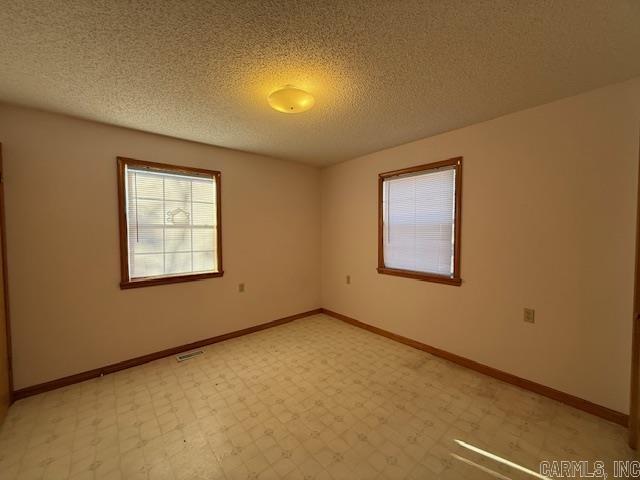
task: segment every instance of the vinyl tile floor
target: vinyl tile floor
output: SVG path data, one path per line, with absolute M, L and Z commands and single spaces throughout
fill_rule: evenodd
M 180 363 L 171 357 L 15 402 L 0 431 L 0 480 L 71 479 L 177 479 L 293 479 L 308 480 L 409 479 L 523 479 L 546 478 L 538 473 L 541 460 L 571 460 L 603 463 L 612 479 L 613 461 L 637 459 L 626 445 L 626 429 L 585 413 L 323 315 L 318 315 L 206 347 L 202 355 Z

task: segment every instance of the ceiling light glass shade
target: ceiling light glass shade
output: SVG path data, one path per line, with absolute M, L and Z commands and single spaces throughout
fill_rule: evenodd
M 311 94 L 303 90 L 302 90 L 289 85 L 275 91 L 268 96 L 268 101 L 271 107 L 278 111 L 285 113 L 301 113 L 306 111 L 313 107 L 315 100 Z

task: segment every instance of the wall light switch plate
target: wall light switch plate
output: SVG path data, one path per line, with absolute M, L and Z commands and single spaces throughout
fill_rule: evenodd
M 528 323 L 535 323 L 535 310 L 533 309 L 528 308 L 524 308 L 524 321 Z
M 346 275 L 346 284 L 349 284 L 347 285 L 351 284 L 351 277 L 350 275 Z
M 238 286 L 238 291 L 241 293 L 245 291 L 245 285 L 244 283 L 240 283 Z

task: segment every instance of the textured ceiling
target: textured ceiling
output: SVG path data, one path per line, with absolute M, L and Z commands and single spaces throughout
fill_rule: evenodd
M 380 0 L 252 1 L 4 0 L 0 12 L 0 100 L 119 125 L 222 146 L 323 165 L 431 135 L 640 75 L 640 0 L 458 0 L 440 1 Z M 265 98 L 272 90 L 289 83 L 314 93 L 317 105 L 307 113 L 292 116 L 272 111 Z

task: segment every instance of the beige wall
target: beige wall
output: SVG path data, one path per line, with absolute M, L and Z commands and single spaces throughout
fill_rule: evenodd
M 628 411 L 628 395 L 640 98 L 640 79 L 620 84 L 345 162 L 321 171 L 303 165 L 0 104 L 0 138 L 4 150 L 15 386 L 21 388 L 158 350 L 232 331 L 322 306 L 406 336 L 624 412 Z M 188 283 L 120 291 L 115 159 L 116 155 L 222 170 L 224 277 Z M 462 287 L 442 285 L 376 274 L 377 173 L 461 155 L 465 157 L 462 244 Z M 536 325 L 522 322 L 522 308 L 536 308 Z M 246 283 L 246 293 L 237 293 L 239 282 Z M 346 274 L 352 275 L 352 285 L 345 285 Z
M 185 343 L 229 332 L 319 307 L 319 170 L 308 166 L 54 115 L 0 105 L 0 140 L 3 144 L 5 166 L 10 293 L 16 389 Z M 221 170 L 222 174 L 222 208 L 224 277 L 186 283 L 126 290 L 119 290 L 119 260 L 116 159 L 120 155 L 146 160 Z M 246 282 L 246 291 L 238 294 L 237 283 Z
M 322 170 L 322 305 L 337 312 L 623 412 L 628 412 L 631 319 L 640 103 L 640 78 L 356 159 Z M 445 159 L 464 155 L 462 237 L 462 287 L 457 287 L 377 274 L 377 175 L 381 172 Z M 523 306 L 536 309 L 536 325 L 523 323 Z M 352 285 L 344 284 L 347 273 L 352 276 Z

